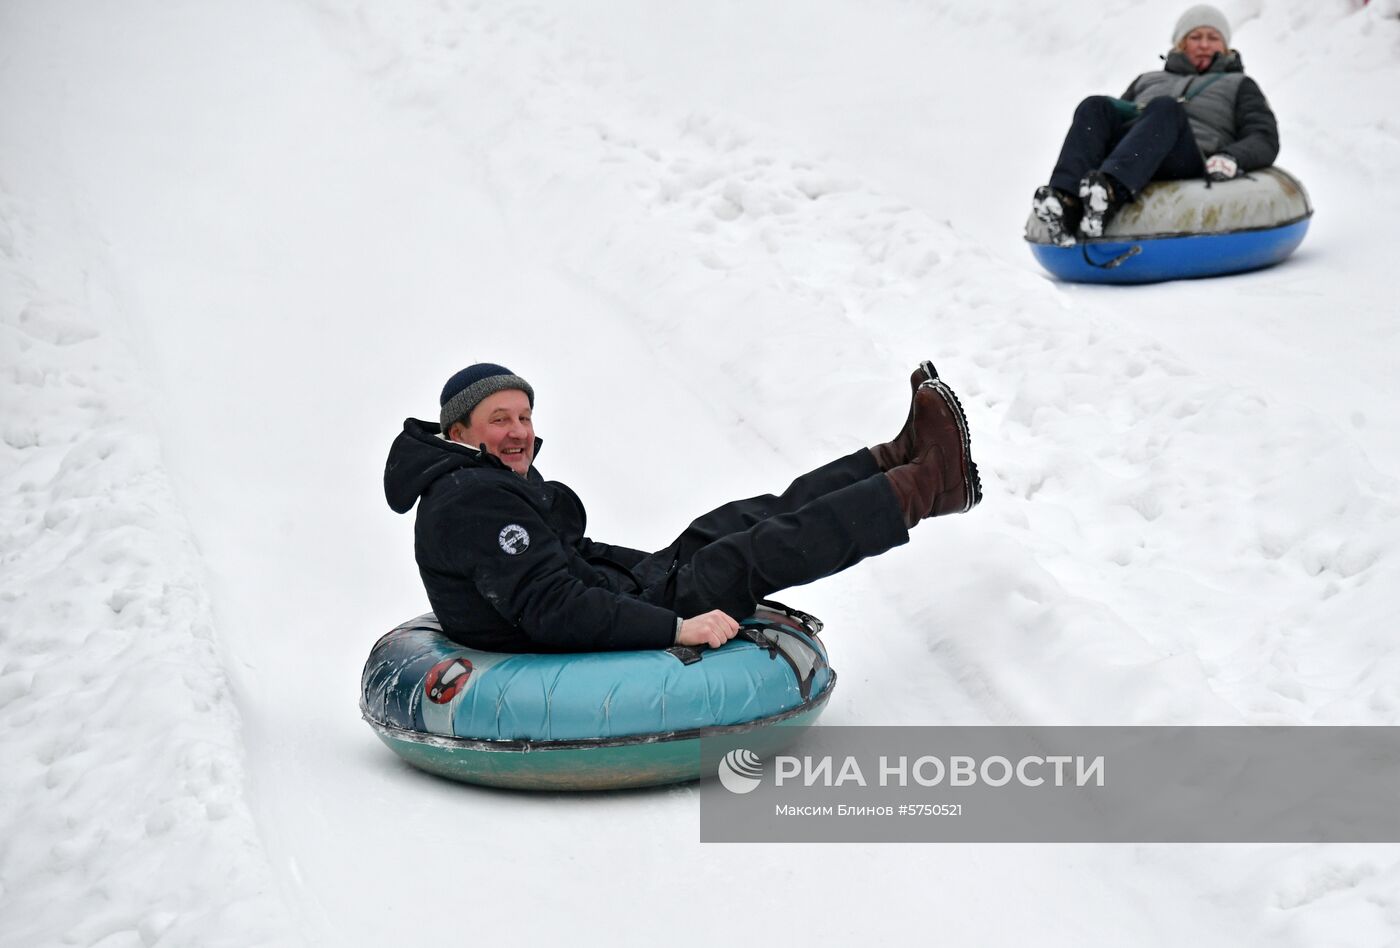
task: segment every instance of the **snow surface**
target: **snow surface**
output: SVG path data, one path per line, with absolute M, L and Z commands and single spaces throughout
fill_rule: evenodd
M 375 945 L 427 938 L 611 944 L 930 939 L 953 944 L 1400 945 L 1400 849 L 1395 846 L 700 846 L 695 788 L 578 797 L 490 792 L 421 777 L 382 747 L 356 715 L 359 663 L 378 634 L 426 606 L 411 558 L 411 519 L 388 512 L 379 487 L 384 454 L 404 415 L 431 416 L 442 378 L 478 358 L 505 362 L 535 384 L 544 470 L 587 498 L 595 537 L 660 547 L 695 513 L 892 434 L 904 416 L 908 369 L 931 357 L 967 406 L 988 499 L 971 515 L 921 524 L 907 547 L 784 598 L 823 617 L 841 685 L 824 720 L 832 724 L 1400 724 L 1400 383 L 1394 279 L 1400 168 L 1400 0 L 1224 0 L 1238 46 L 1281 117 L 1282 164 L 1307 183 L 1318 211 L 1306 243 L 1284 267 L 1225 279 L 1132 289 L 1056 285 L 1035 268 L 1019 230 L 1075 101 L 1152 67 L 1179 10 L 1155 3 L 1030 0 L 1010 7 L 952 0 L 486 2 L 6 0 L 0 17 L 0 946 Z

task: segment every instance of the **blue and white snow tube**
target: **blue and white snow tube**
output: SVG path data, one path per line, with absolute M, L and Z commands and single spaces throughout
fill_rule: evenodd
M 741 735 L 745 748 L 764 757 L 789 745 L 823 711 L 836 679 L 818 635 L 822 624 L 810 615 L 766 603 L 743 626 L 738 637 L 719 649 L 674 649 L 576 654 L 506 654 L 468 649 L 445 637 L 432 613 L 407 622 L 383 636 L 372 650 L 362 675 L 361 712 L 383 742 L 410 763 L 435 774 L 472 783 L 520 789 L 575 790 L 651 786 L 697 779 L 702 776 L 701 739 Z
M 1269 167 L 1226 182 L 1208 182 L 1203 179 L 1155 182 L 1147 186 L 1137 201 L 1124 207 L 1108 226 L 1102 238 L 1080 239 L 1074 246 L 1062 247 L 1050 243 L 1045 225 L 1032 214 L 1026 225 L 1026 239 L 1040 264 L 1057 278 L 1072 282 L 1129 284 L 1223 275 L 1271 266 L 1287 258 L 1304 239 L 1313 209 L 1300 181 L 1278 167 Z

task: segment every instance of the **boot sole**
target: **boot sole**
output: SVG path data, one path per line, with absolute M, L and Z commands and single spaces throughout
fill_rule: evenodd
M 1064 247 L 1074 246 L 1076 239 L 1066 226 L 1063 205 L 1059 198 L 1049 195 L 1041 197 L 1038 193 L 1033 202 L 1033 214 L 1046 226 L 1051 242 L 1057 246 Z M 1052 200 L 1058 211 L 1052 209 Z
M 982 492 L 979 472 L 970 455 L 970 431 L 965 413 L 955 393 L 941 379 L 931 361 L 925 360 L 920 364 L 928 378 L 919 387 L 931 387 L 944 401 L 954 418 L 958 428 L 962 444 L 962 452 L 964 481 L 967 486 L 967 500 L 961 512 L 966 513 L 982 501 Z
M 1103 236 L 1107 219 L 1113 210 L 1109 184 L 1097 178 L 1093 178 L 1088 185 L 1081 185 L 1080 196 L 1084 209 L 1084 214 L 1080 223 L 1080 231 L 1085 237 L 1098 238 Z

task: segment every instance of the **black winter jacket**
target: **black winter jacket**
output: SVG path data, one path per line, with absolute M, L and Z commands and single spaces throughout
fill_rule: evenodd
M 405 514 L 418 501 L 414 552 L 431 606 L 447 635 L 469 647 L 507 652 L 577 652 L 670 647 L 674 642 L 677 614 L 636 597 L 643 583 L 632 572 L 649 555 L 641 551 L 595 542 L 585 537 L 586 515 L 579 497 L 563 483 L 544 481 L 533 467 L 522 478 L 490 454 L 440 438 L 438 425 L 409 418 L 391 447 L 384 475 L 386 499 L 393 510 Z
M 1229 154 L 1243 172 L 1273 165 L 1279 150 L 1279 136 L 1275 116 L 1257 83 L 1245 74 L 1239 51 L 1231 50 L 1217 56 L 1204 72 L 1198 73 L 1184 52 L 1173 51 L 1166 55 L 1163 70 L 1139 75 L 1121 97 L 1141 105 L 1161 96 L 1169 95 L 1175 98 L 1190 96 L 1184 104 L 1193 132 L 1205 158 L 1217 153 Z

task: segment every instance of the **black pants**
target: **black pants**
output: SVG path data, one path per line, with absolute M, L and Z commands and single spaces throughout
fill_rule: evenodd
M 845 569 L 866 558 L 907 542 L 909 535 L 887 477 L 881 474 L 870 452 L 864 448 L 797 478 L 782 495 L 764 495 L 728 503 L 698 518 L 667 548 L 652 554 L 635 572 L 644 584 L 641 598 L 671 608 L 688 618 L 717 608 L 738 619 L 752 614 L 758 601 L 780 590 L 812 582 Z
M 1090 170 L 1101 170 L 1123 184 L 1136 197 L 1150 181 L 1205 177 L 1204 163 L 1183 106 L 1173 98 L 1164 96 L 1151 100 L 1136 119 L 1126 118 L 1106 96 L 1092 96 L 1083 100 L 1077 108 L 1050 181 L 1051 186 L 1077 196 L 1080 179 Z

